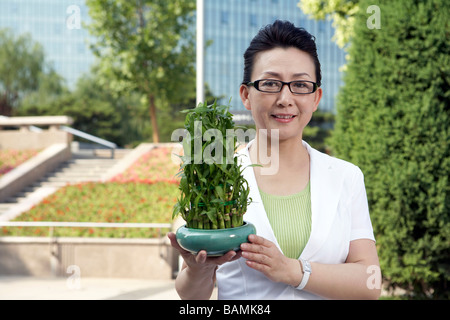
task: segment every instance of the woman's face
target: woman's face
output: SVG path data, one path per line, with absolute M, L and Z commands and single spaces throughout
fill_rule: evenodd
M 292 94 L 287 85 L 283 86 L 281 92 L 277 93 L 267 93 L 261 92 L 251 86 L 241 85 L 240 90 L 240 95 L 246 109 L 251 111 L 257 129 L 267 129 L 269 137 L 271 129 L 279 129 L 279 137 L 280 141 L 301 138 L 304 129 L 311 119 L 313 112 L 317 110 L 317 107 L 322 96 L 322 89 L 318 88 L 313 94 Z M 287 48 L 276 48 L 258 53 L 255 57 L 251 79 L 252 82 L 257 80 L 266 79 L 273 79 L 288 82 L 296 80 L 306 80 L 316 82 L 314 62 L 308 54 L 294 47 Z

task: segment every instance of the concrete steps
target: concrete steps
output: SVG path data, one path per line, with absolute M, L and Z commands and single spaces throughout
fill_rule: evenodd
M 70 184 L 76 184 L 86 182 L 96 182 L 101 181 L 104 174 L 132 150 L 125 149 L 115 150 L 115 157 L 111 159 L 111 152 L 108 150 L 76 150 L 70 160 L 64 162 L 39 180 L 25 188 L 11 197 L 0 203 L 0 220 L 8 220 L 27 210 L 39 202 L 46 196 L 54 192 L 60 188 Z

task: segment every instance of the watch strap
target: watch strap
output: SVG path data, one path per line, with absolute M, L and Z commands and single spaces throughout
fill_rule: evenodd
M 309 279 L 311 272 L 311 267 L 308 261 L 301 259 L 298 261 L 300 262 L 303 274 L 303 275 L 302 279 L 300 283 L 296 288 L 298 290 L 303 290 L 307 283 Z

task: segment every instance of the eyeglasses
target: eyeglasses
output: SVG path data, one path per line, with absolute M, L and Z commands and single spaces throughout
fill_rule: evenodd
M 318 87 L 316 83 L 311 81 L 302 80 L 298 80 L 289 82 L 285 82 L 278 80 L 266 79 L 262 79 L 264 80 L 259 80 L 252 82 L 245 83 L 249 86 L 253 86 L 259 91 L 269 93 L 276 93 L 281 92 L 284 85 L 287 85 L 293 94 L 310 94 L 315 92 Z

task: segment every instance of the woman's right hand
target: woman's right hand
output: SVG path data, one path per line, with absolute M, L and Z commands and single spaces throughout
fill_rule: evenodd
M 184 250 L 177 242 L 175 233 L 171 233 L 167 234 L 172 246 L 179 251 L 184 260 L 183 266 L 176 279 L 175 287 L 179 295 L 183 299 L 210 299 L 215 283 L 215 272 L 218 266 L 227 262 L 236 260 L 241 257 L 241 252 L 228 251 L 225 255 L 218 257 L 207 257 L 207 252 L 204 250 L 200 251 L 197 255 L 194 255 L 188 251 Z

